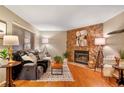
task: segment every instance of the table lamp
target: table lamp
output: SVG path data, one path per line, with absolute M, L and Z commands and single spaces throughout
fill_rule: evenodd
M 12 56 L 13 51 L 12 46 L 17 45 L 19 45 L 19 41 L 18 36 L 14 35 L 4 35 L 3 40 L 3 45 L 10 47 L 8 48 L 9 52 L 8 50 L 9 54 L 9 60 L 10 64 L 12 61 L 13 63 Z
M 98 51 L 96 59 L 96 67 L 99 67 L 100 64 L 103 63 L 103 59 L 104 55 L 103 57 L 103 51 L 102 47 L 106 44 L 106 39 L 103 37 L 99 37 L 95 38 L 95 45 L 98 46 Z
M 98 37 L 96 38 L 95 39 L 95 45 L 102 46 L 106 44 L 106 41 L 104 37 Z

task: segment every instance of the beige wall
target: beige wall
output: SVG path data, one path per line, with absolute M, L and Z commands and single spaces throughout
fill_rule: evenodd
M 7 24 L 7 34 L 11 34 L 12 32 L 12 24 L 15 24 L 28 30 L 29 31 L 33 32 L 34 34 L 35 32 L 35 41 L 36 41 L 34 46 L 37 48 L 40 48 L 38 47 L 39 45 L 39 40 L 38 42 L 39 38 L 38 35 L 39 37 L 39 31 L 30 24 L 15 14 L 9 10 L 5 7 L 4 6 L 0 6 L 0 20 L 2 20 L 6 22 Z
M 35 33 L 35 45 L 34 43 L 35 48 L 39 48 L 39 31 L 36 29 L 31 25 L 25 21 L 15 14 L 9 10 L 5 7 L 4 6 L 0 6 L 0 20 L 2 20 L 6 22 L 7 24 L 7 34 L 12 34 L 12 25 L 13 23 L 18 25 L 19 26 L 20 26 L 34 33 Z M 0 69 L 0 81 L 1 83 L 4 79 L 5 81 L 5 76 L 6 72 L 5 74 L 5 69 Z M 2 40 L 0 40 L 0 48 L 2 48 Z
M 46 31 L 43 32 L 42 30 L 41 35 L 41 39 L 45 37 L 45 38 L 49 38 L 49 44 L 47 44 L 47 48 L 52 57 L 56 56 L 57 55 L 61 55 L 62 57 L 62 55 L 66 50 L 66 46 L 67 36 L 67 32 L 63 31 L 57 32 L 59 31 L 50 31 L 44 32 Z M 45 45 L 41 44 L 40 49 L 42 50 L 44 46 Z
M 104 48 L 104 54 L 105 56 L 114 55 L 118 55 L 118 51 L 121 49 L 123 49 L 124 51 L 124 33 L 117 34 L 111 35 L 105 35 L 109 32 L 111 32 L 117 30 L 124 29 L 124 12 L 112 18 L 104 23 L 103 28 L 104 36 L 107 37 L 107 44 Z

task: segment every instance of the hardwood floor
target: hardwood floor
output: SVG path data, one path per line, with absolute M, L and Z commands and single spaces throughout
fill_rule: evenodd
M 117 86 L 115 82 L 113 81 L 115 80 L 109 79 L 111 80 L 107 80 L 101 76 L 100 72 L 94 72 L 94 71 L 89 69 L 89 68 L 84 67 L 80 67 L 72 64 L 68 64 L 69 67 L 75 81 L 71 82 L 70 81 L 68 82 L 69 81 L 63 82 L 39 82 L 31 81 L 23 80 L 19 80 L 15 81 L 16 86 L 19 87 L 106 87 Z

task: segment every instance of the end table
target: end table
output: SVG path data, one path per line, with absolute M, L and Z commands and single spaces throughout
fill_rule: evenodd
M 6 82 L 5 86 L 8 87 L 14 87 L 15 85 L 14 83 L 13 85 L 12 74 L 12 67 L 16 66 L 20 64 L 21 64 L 21 62 L 15 61 L 12 62 L 5 65 L 2 65 L 0 68 L 6 68 Z
M 118 85 L 122 85 L 120 84 L 124 85 L 124 73 L 123 75 L 124 68 L 123 68 L 118 65 L 113 65 L 113 68 L 117 69 L 119 72 L 119 76 Z

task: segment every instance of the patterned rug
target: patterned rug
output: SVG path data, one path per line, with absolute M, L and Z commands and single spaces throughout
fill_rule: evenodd
M 52 75 L 51 72 L 51 68 L 48 68 L 47 72 L 43 74 L 39 80 L 36 81 L 74 81 L 74 80 L 70 71 L 66 62 L 65 64 L 64 62 L 63 67 L 63 74 L 61 75 Z M 58 70 L 54 70 L 55 73 L 59 73 L 61 71 Z

